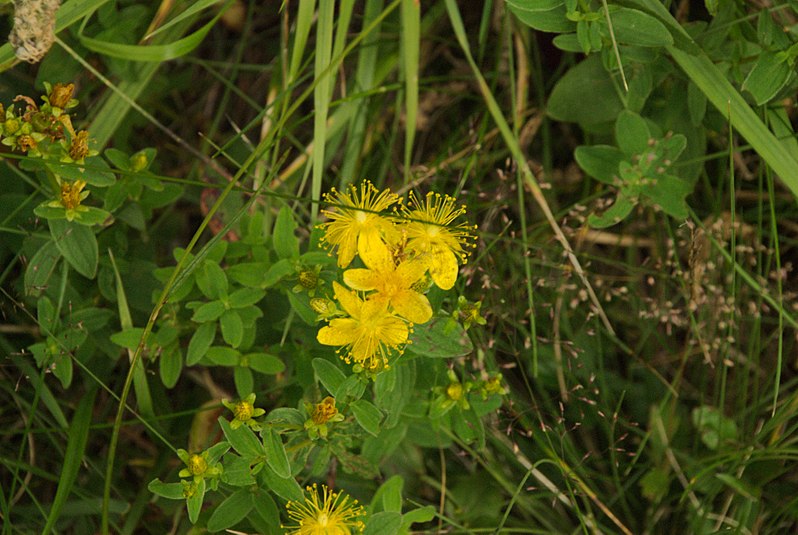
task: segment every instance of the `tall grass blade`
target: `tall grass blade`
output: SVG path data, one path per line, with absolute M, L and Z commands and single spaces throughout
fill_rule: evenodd
M 353 115 L 348 124 L 346 147 L 343 162 L 340 187 L 343 187 L 354 179 L 357 171 L 364 144 L 368 111 L 368 97 L 364 96 L 359 99 L 348 102 L 343 106 L 353 109 Z M 379 25 L 370 34 L 364 37 L 362 45 L 359 49 L 353 87 L 349 89 L 350 93 L 369 92 L 376 84 L 375 78 L 379 49 L 379 42 L 378 37 Z M 367 28 L 380 12 L 384 4 L 384 0 L 367 0 L 364 10 L 362 28 Z
M 325 149 L 327 138 L 327 119 L 334 77 L 329 68 L 332 57 L 332 41 L 334 22 L 334 12 L 335 4 L 334 0 L 321 0 L 319 3 L 314 72 L 316 83 L 314 90 L 314 134 L 313 141 L 311 194 L 313 202 L 311 209 L 311 220 L 316 221 L 321 193 L 324 168 Z
M 81 399 L 77 407 L 68 431 L 67 446 L 59 479 L 57 490 L 44 527 L 41 533 L 46 534 L 54 531 L 55 524 L 61 513 L 64 505 L 71 492 L 81 466 L 89 435 L 94 402 L 98 388 L 97 384 L 92 384 L 87 392 Z
M 133 371 L 133 377 L 134 387 L 139 412 L 154 424 L 155 420 L 152 398 L 143 364 L 139 358 Z M 123 330 L 133 328 L 132 316 L 131 316 L 123 282 L 117 267 L 114 256 L 110 248 L 108 252 L 115 278 L 118 307 L 120 324 Z M 133 364 L 133 351 L 128 349 L 127 351 L 130 363 Z
M 404 178 L 405 186 L 409 183 L 418 109 L 419 89 L 420 22 L 420 4 L 418 0 L 403 0 L 401 8 L 402 31 L 401 36 L 402 64 L 404 73 L 405 91 L 405 111 L 406 115 L 405 128 L 404 169 Z
M 287 86 L 293 83 L 299 71 L 313 19 L 315 7 L 315 0 L 300 0 L 297 15 L 292 52 L 288 73 Z

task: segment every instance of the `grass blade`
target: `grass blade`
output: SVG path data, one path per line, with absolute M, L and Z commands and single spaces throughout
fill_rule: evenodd
M 286 86 L 290 86 L 295 79 L 299 71 L 313 19 L 315 7 L 315 0 L 300 0 L 297 14 L 296 27 L 294 35 L 294 39 Z
M 411 163 L 416 127 L 419 93 L 419 65 L 420 43 L 420 5 L 418 0 L 403 0 L 401 10 L 402 29 L 401 38 L 401 44 L 405 86 L 405 110 L 406 114 L 405 133 L 404 168 L 404 181 L 407 185 L 410 180 Z
M 93 406 L 97 391 L 97 385 L 93 383 L 89 390 L 82 398 L 77 407 L 70 426 L 69 426 L 67 446 L 56 493 L 42 532 L 44 534 L 54 531 L 54 527 L 74 484 L 82 462 L 90 429 Z
M 352 180 L 357 171 L 364 144 L 368 109 L 368 99 L 364 96 L 361 100 L 347 102 L 344 106 L 354 108 L 354 113 L 348 125 L 346 149 L 344 154 L 340 185 L 341 189 Z M 363 43 L 358 52 L 357 66 L 354 78 L 354 85 L 349 92 L 369 92 L 376 84 L 375 76 L 379 50 L 378 27 L 363 39 Z M 367 0 L 363 16 L 363 28 L 368 27 L 381 11 L 384 4 L 383 0 Z
M 80 43 L 90 50 L 110 57 L 139 62 L 162 62 L 178 58 L 189 53 L 197 47 L 222 15 L 224 8 L 213 19 L 196 31 L 185 37 L 169 43 L 158 45 L 131 45 L 106 41 L 79 35 Z
M 141 415 L 149 419 L 154 423 L 155 419 L 152 398 L 143 364 L 139 358 L 135 366 L 133 378 L 137 404 Z M 130 313 L 123 283 L 112 252 L 109 248 L 108 252 L 112 267 L 115 277 L 119 316 L 122 330 L 133 328 L 132 318 Z M 128 349 L 127 351 L 130 362 L 133 363 L 133 352 Z
M 314 74 L 316 82 L 314 90 L 314 149 L 312 155 L 312 176 L 311 195 L 313 201 L 318 201 L 321 195 L 322 181 L 324 169 L 325 148 L 327 137 L 327 119 L 334 78 L 328 67 L 330 66 L 332 55 L 332 41 L 334 22 L 334 12 L 335 4 L 334 0 L 321 0 L 319 4 L 316 41 Z M 312 202 L 312 222 L 317 219 L 319 202 Z

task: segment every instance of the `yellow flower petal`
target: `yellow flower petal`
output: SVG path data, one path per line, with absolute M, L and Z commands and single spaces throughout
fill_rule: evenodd
M 456 281 L 458 273 L 458 263 L 455 255 L 450 249 L 442 248 L 433 250 L 427 261 L 429 266 L 429 273 L 434 283 L 443 290 L 448 290 L 452 288 Z
M 351 269 L 344 272 L 343 278 L 345 283 L 352 289 L 362 291 L 367 291 L 374 290 L 377 286 L 379 281 L 379 277 L 377 273 L 369 269 Z
M 406 290 L 397 294 L 391 301 L 393 307 L 397 314 L 405 318 L 412 323 L 424 324 L 432 317 L 432 311 L 430 303 L 426 296 L 411 290 Z
M 362 232 L 360 238 L 358 245 L 358 253 L 366 266 L 370 269 L 381 271 L 392 270 L 394 265 L 393 258 L 390 251 L 387 246 L 382 240 L 379 233 L 375 228 L 368 232 Z
M 380 322 L 379 332 L 382 340 L 386 345 L 397 347 L 406 343 L 408 339 L 409 333 L 408 327 L 406 323 L 400 319 L 395 317 L 388 317 Z
M 338 251 L 338 266 L 343 268 L 349 265 L 353 260 L 357 250 L 358 240 L 358 232 L 350 230 L 344 233 L 338 243 L 339 248 Z
M 359 325 L 357 321 L 350 318 L 336 318 L 331 321 L 329 325 L 320 329 L 317 335 L 317 339 L 322 345 L 345 346 L 354 342 L 358 335 L 358 331 Z
M 335 297 L 344 310 L 351 316 L 356 319 L 361 317 L 361 312 L 362 302 L 353 291 L 348 290 L 337 282 L 333 282 L 333 288 Z
M 396 270 L 396 277 L 401 281 L 401 285 L 407 287 L 411 286 L 423 278 L 427 270 L 427 265 L 421 261 L 411 260 L 400 263 Z

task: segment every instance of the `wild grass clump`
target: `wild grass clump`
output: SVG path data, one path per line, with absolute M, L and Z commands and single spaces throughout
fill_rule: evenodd
M 2 440 L 0 444 L 0 533 L 528 533 L 786 533 L 798 528 L 795 467 L 797 289 L 793 281 L 798 158 L 795 124 L 796 11 L 793 4 L 596 2 L 509 0 L 504 2 L 304 1 L 269 6 L 243 1 L 162 4 L 71 0 L 5 3 L 10 42 L 0 47 L 0 219 Z

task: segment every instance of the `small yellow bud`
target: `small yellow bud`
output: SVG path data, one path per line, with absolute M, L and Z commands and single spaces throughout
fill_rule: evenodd
M 202 476 L 206 471 L 208 467 L 205 459 L 201 455 L 197 454 L 193 454 L 189 459 L 187 466 L 190 473 L 195 476 Z

